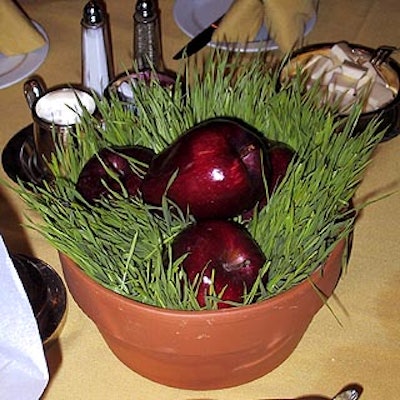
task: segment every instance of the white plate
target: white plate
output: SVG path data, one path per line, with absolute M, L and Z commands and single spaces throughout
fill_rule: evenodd
M 192 38 L 198 34 L 224 14 L 225 14 L 234 0 L 176 0 L 174 4 L 173 14 L 176 23 L 183 32 Z M 210 42 L 209 46 L 244 52 L 254 52 L 262 50 L 272 50 L 278 47 L 276 43 L 271 39 L 265 26 L 260 29 L 255 41 L 248 43 L 244 48 L 239 44 L 233 44 L 223 45 Z M 304 35 L 306 35 L 311 31 L 315 24 L 316 20 L 316 14 L 306 23 Z
M 8 57 L 0 53 L 0 89 L 5 88 L 22 80 L 38 69 L 45 59 L 47 55 L 49 47 L 49 41 L 45 31 L 36 21 L 32 21 L 35 26 L 45 39 L 46 41 L 45 45 L 38 49 L 32 52 Z

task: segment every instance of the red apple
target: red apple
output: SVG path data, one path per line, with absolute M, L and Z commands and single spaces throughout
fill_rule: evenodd
M 271 195 L 276 189 L 286 174 L 289 165 L 296 153 L 289 146 L 282 142 L 270 142 L 266 140 L 267 148 L 267 154 L 269 162 L 269 170 L 265 172 L 268 186 L 268 195 Z M 268 199 L 265 191 L 263 196 L 259 201 L 256 207 L 259 212 L 267 203 Z M 254 214 L 254 208 L 241 214 L 244 221 L 248 221 L 252 219 Z
M 144 179 L 142 189 L 144 200 L 151 204 L 160 205 L 164 194 L 184 211 L 189 209 L 190 213 L 198 219 L 218 218 L 223 219 L 235 216 L 246 210 L 251 209 L 262 196 L 265 191 L 262 170 L 263 163 L 268 167 L 268 160 L 265 153 L 265 147 L 258 134 L 243 124 L 232 119 L 222 118 L 215 118 L 206 121 L 194 127 L 185 133 L 172 144 L 154 158 Z
M 153 150 L 140 146 L 127 147 L 105 148 L 90 158 L 83 168 L 78 178 L 76 187 L 79 193 L 90 203 L 92 203 L 108 193 L 109 193 L 109 188 L 114 191 L 119 193 L 123 192 L 121 186 L 115 178 L 111 176 L 110 172 L 116 175 L 127 191 L 129 195 L 133 196 L 137 195 L 142 183 L 143 177 L 154 155 Z M 137 170 L 133 170 L 127 157 L 132 158 L 140 163 Z M 140 174 L 139 170 L 143 171 Z
M 284 177 L 289 165 L 293 159 L 295 155 L 295 151 L 283 142 L 272 142 L 267 152 L 270 162 L 271 167 L 271 171 L 268 177 L 268 187 L 270 195 L 275 190 Z
M 195 282 L 196 277 L 201 279 L 197 296 L 198 303 L 203 308 L 206 304 L 206 296 L 210 295 L 211 284 L 213 279 L 215 295 L 220 295 L 223 301 L 241 302 L 246 289 L 250 290 L 259 275 L 260 268 L 264 265 L 266 259 L 258 245 L 244 227 L 231 221 L 221 220 L 203 220 L 183 230 L 175 239 L 172 245 L 172 251 L 174 260 L 188 253 L 182 264 L 190 282 Z M 225 308 L 231 306 L 227 303 L 219 302 L 217 308 Z

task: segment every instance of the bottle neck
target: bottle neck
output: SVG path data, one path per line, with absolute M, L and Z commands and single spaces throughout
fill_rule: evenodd
M 136 6 L 134 16 L 134 33 L 133 44 L 134 58 L 139 71 L 144 71 L 153 69 L 161 72 L 164 68 L 162 58 L 162 53 L 160 32 L 158 11 L 153 0 L 138 0 Z

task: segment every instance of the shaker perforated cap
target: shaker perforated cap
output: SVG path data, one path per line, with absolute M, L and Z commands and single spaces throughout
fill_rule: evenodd
M 136 13 L 142 17 L 143 18 L 151 18 L 155 15 L 155 11 L 154 2 L 151 0 L 138 0 L 136 4 Z
M 102 24 L 104 23 L 104 13 L 102 8 L 100 4 L 96 1 L 91 0 L 84 6 L 83 11 L 83 15 L 81 23 L 86 27 L 97 27 Z

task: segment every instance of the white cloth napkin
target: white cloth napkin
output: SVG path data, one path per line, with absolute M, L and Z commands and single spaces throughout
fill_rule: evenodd
M 21 281 L 9 256 L 2 237 L 0 235 L 0 400 L 38 400 L 48 383 L 49 376 L 42 343 L 35 317 Z

